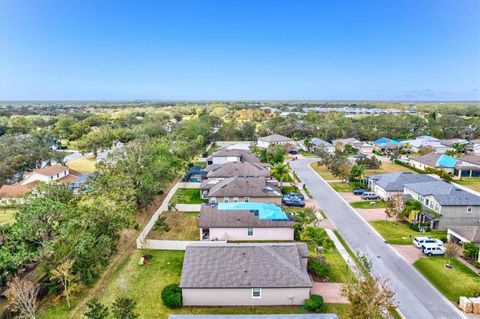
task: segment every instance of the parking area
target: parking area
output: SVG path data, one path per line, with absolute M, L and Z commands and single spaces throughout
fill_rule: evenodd
M 343 192 L 338 194 L 349 203 L 362 200 L 360 196 L 358 195 L 354 195 L 353 193 L 349 192 Z
M 417 248 L 413 245 L 391 245 L 408 263 L 412 264 L 421 257 L 424 256 L 420 249 Z

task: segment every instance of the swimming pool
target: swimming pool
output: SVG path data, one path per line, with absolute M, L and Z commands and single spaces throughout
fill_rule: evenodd
M 259 219 L 284 220 L 289 220 L 289 219 L 285 212 L 278 206 L 274 204 L 268 203 L 239 202 L 237 203 L 218 203 L 218 210 L 257 210 L 259 213 Z

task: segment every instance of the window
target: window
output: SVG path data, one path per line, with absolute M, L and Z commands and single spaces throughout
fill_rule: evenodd
M 56 177 L 59 178 L 59 174 L 56 174 Z
M 472 211 L 472 207 L 471 206 L 467 206 L 466 212 L 469 213 L 473 212 Z
M 261 298 L 261 288 L 252 288 L 252 298 Z
M 429 199 L 425 199 L 425 202 L 426 206 L 429 206 L 429 202 L 430 204 Z
M 238 197 L 234 197 L 233 200 L 234 204 L 235 203 L 239 202 L 239 198 Z
M 250 202 L 250 198 L 248 197 L 244 197 L 244 202 Z
M 224 197 L 224 201 L 225 203 L 229 203 L 229 197 Z
M 247 235 L 249 236 L 253 236 L 253 228 L 248 228 L 247 231 Z

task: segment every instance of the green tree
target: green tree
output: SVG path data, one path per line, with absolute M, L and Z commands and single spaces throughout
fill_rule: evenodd
M 352 180 L 356 180 L 362 177 L 363 177 L 364 171 L 365 169 L 363 165 L 355 164 L 351 167 L 350 177 Z
M 135 319 L 139 317 L 139 316 L 136 312 L 135 314 L 136 301 L 130 298 L 122 297 L 118 297 L 115 301 L 112 306 L 112 312 L 114 319 Z
M 87 311 L 83 314 L 86 318 L 91 319 L 107 319 L 109 315 L 109 311 L 108 307 L 99 302 L 98 299 L 94 298 L 89 302 L 87 304 Z
M 279 179 L 280 185 L 283 186 L 283 183 L 285 176 L 289 175 L 290 169 L 288 165 L 283 163 L 279 163 L 274 166 L 271 172 L 273 176 L 274 176 Z

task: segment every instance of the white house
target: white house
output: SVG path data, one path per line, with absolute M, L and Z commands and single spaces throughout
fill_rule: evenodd
M 218 240 L 241 241 L 290 241 L 294 240 L 293 219 L 288 215 L 278 206 L 272 203 L 252 202 L 239 202 L 227 203 L 218 203 L 202 204 L 199 219 L 200 236 L 201 240 Z
M 211 244 L 202 243 L 198 244 L 190 244 L 186 248 L 180 283 L 184 306 L 263 306 L 300 305 L 309 298 L 312 285 L 310 278 L 307 272 L 308 249 L 305 243 L 233 243 L 235 244 L 225 243 Z
M 214 164 L 224 164 L 234 162 L 245 162 L 260 163 L 259 158 L 248 150 L 238 149 L 221 148 L 214 153 L 209 157 L 207 158 L 207 162 L 209 165 Z
M 397 172 L 395 173 L 381 174 L 377 175 L 369 176 L 367 178 L 368 187 L 379 196 L 385 200 L 389 199 L 392 195 L 399 194 L 403 194 L 405 184 L 423 182 L 432 181 L 436 181 L 436 179 L 428 175 L 423 174 L 419 174 L 408 172 Z
M 295 142 L 293 139 L 277 134 L 273 134 L 268 136 L 258 138 L 257 145 L 259 147 L 263 148 L 267 148 L 271 145 L 276 145 L 295 144 Z
M 60 164 L 55 164 L 39 169 L 35 169 L 31 172 L 26 174 L 24 179 L 21 183 L 22 185 L 26 185 L 34 182 L 39 181 L 47 183 L 61 179 L 69 175 L 69 168 Z

